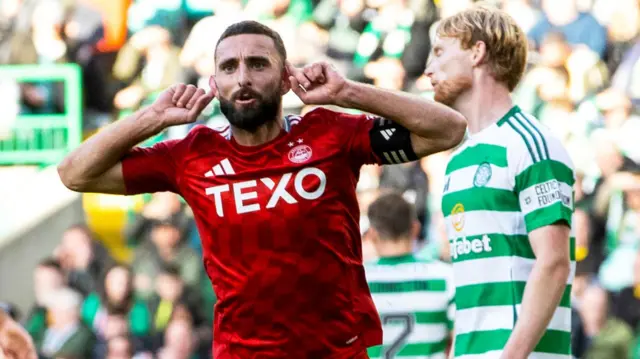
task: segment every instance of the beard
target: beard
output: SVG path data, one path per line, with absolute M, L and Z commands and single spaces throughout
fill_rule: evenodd
M 435 92 L 434 100 L 450 107 L 452 106 L 462 93 L 471 88 L 472 84 L 472 78 L 467 76 L 459 76 L 459 77 L 449 80 L 444 81 L 439 83 Z
M 237 128 L 253 133 L 260 127 L 268 122 L 275 121 L 280 110 L 282 99 L 279 88 L 264 95 L 264 96 L 246 87 L 232 95 L 230 99 L 219 97 L 220 109 L 231 125 Z M 235 102 L 239 97 L 241 92 L 247 93 L 255 100 L 252 104 L 240 107 L 235 107 Z

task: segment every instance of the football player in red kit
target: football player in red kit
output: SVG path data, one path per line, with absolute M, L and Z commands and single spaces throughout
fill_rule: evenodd
M 222 35 L 215 48 L 216 74 L 210 79 L 211 93 L 191 86 L 175 85 L 164 92 L 152 105 L 100 131 L 68 155 L 58 167 L 62 182 L 73 191 L 130 194 L 170 190 L 181 195 L 193 210 L 202 240 L 204 264 L 218 298 L 215 310 L 214 357 L 221 359 L 282 358 L 303 359 L 366 358 L 365 348 L 382 343 L 381 326 L 367 286 L 362 264 L 358 206 L 355 189 L 362 164 L 398 164 L 451 148 L 462 140 L 466 126 L 465 118 L 448 107 L 406 94 L 348 81 L 327 64 L 317 63 L 298 70 L 287 63 L 285 49 L 279 34 L 256 22 L 247 21 L 231 25 Z M 215 95 L 220 102 L 222 111 L 231 125 L 221 132 L 202 126 L 194 128 L 184 139 L 162 142 L 150 148 L 133 147 L 169 126 L 193 122 Z M 327 104 L 356 109 L 373 115 L 350 115 L 319 108 L 303 116 L 282 116 L 281 97 L 292 89 L 305 104 Z

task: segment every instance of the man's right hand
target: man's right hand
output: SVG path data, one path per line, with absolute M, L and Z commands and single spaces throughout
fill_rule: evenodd
M 108 126 L 73 150 L 58 166 L 58 170 L 62 183 L 68 188 L 77 192 L 85 192 L 119 194 L 127 194 L 121 160 L 132 148 L 141 142 L 159 133 L 167 127 L 195 122 L 200 114 L 215 96 L 215 90 L 208 93 L 191 85 L 177 84 L 162 92 L 152 105 L 138 111 L 124 119 L 119 120 Z
M 211 91 L 207 93 L 202 89 L 197 88 L 192 85 L 178 84 L 172 86 L 160 94 L 156 101 L 149 107 L 154 113 L 163 123 L 165 127 L 186 124 L 195 122 L 200 114 L 208 104 L 212 101 L 215 96 L 215 91 Z

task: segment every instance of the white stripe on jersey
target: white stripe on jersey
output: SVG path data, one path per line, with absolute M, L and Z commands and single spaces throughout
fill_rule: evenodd
M 446 339 L 449 335 L 449 331 L 444 323 L 440 323 L 436 324 L 415 324 L 413 330 L 406 340 L 407 343 L 435 343 Z M 403 333 L 407 328 L 405 323 L 397 325 L 387 324 L 384 325 L 383 345 L 389 345 L 394 343 Z
M 504 329 L 512 330 L 514 326 L 514 308 L 511 306 L 485 306 L 481 307 L 475 307 L 457 311 L 455 318 L 455 327 L 456 335 L 466 334 L 473 331 L 486 331 Z M 557 307 L 547 328 L 549 329 L 565 331 L 571 331 L 571 308 Z M 516 312 L 518 316 L 521 312 L 521 305 L 516 305 Z
M 470 355 L 456 356 L 455 359 L 501 359 L 502 350 L 498 350 L 480 354 L 474 354 Z M 571 355 L 563 355 L 546 353 L 542 353 L 536 352 L 538 353 L 533 353 L 528 356 L 528 359 L 571 359 Z
M 409 281 L 416 281 L 439 280 L 443 279 L 448 280 L 452 280 L 450 278 L 452 271 L 451 267 L 437 262 L 432 263 L 420 262 L 409 262 L 393 265 L 365 265 L 365 269 L 366 277 L 368 282 L 384 282 L 391 283 Z
M 446 292 L 408 292 L 400 294 L 391 292 L 389 293 L 375 293 L 373 297 L 377 310 L 386 314 L 401 313 L 411 313 L 421 311 L 441 311 L 448 306 L 448 300 Z
M 535 260 L 526 258 L 511 256 L 501 256 L 467 260 L 454 263 L 454 275 L 456 287 L 478 284 L 517 281 L 526 282 L 535 264 Z M 566 281 L 567 284 L 572 283 L 575 272 L 575 266 L 571 266 L 570 274 Z

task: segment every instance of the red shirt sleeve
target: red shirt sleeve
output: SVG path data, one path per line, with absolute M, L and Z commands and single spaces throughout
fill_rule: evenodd
M 374 152 L 371 145 L 370 132 L 377 118 L 373 116 L 360 114 L 356 115 L 339 112 L 334 112 L 338 122 L 337 127 L 343 131 L 347 152 L 355 164 L 361 165 L 368 164 L 382 164 L 381 160 Z
M 179 193 L 178 184 L 178 179 L 179 173 L 175 159 L 176 145 L 181 141 L 177 140 L 170 140 L 155 144 L 154 146 L 147 148 L 136 147 L 127 154 L 122 161 L 122 170 L 127 194 L 130 195 L 145 193 L 162 192 L 167 191 Z

